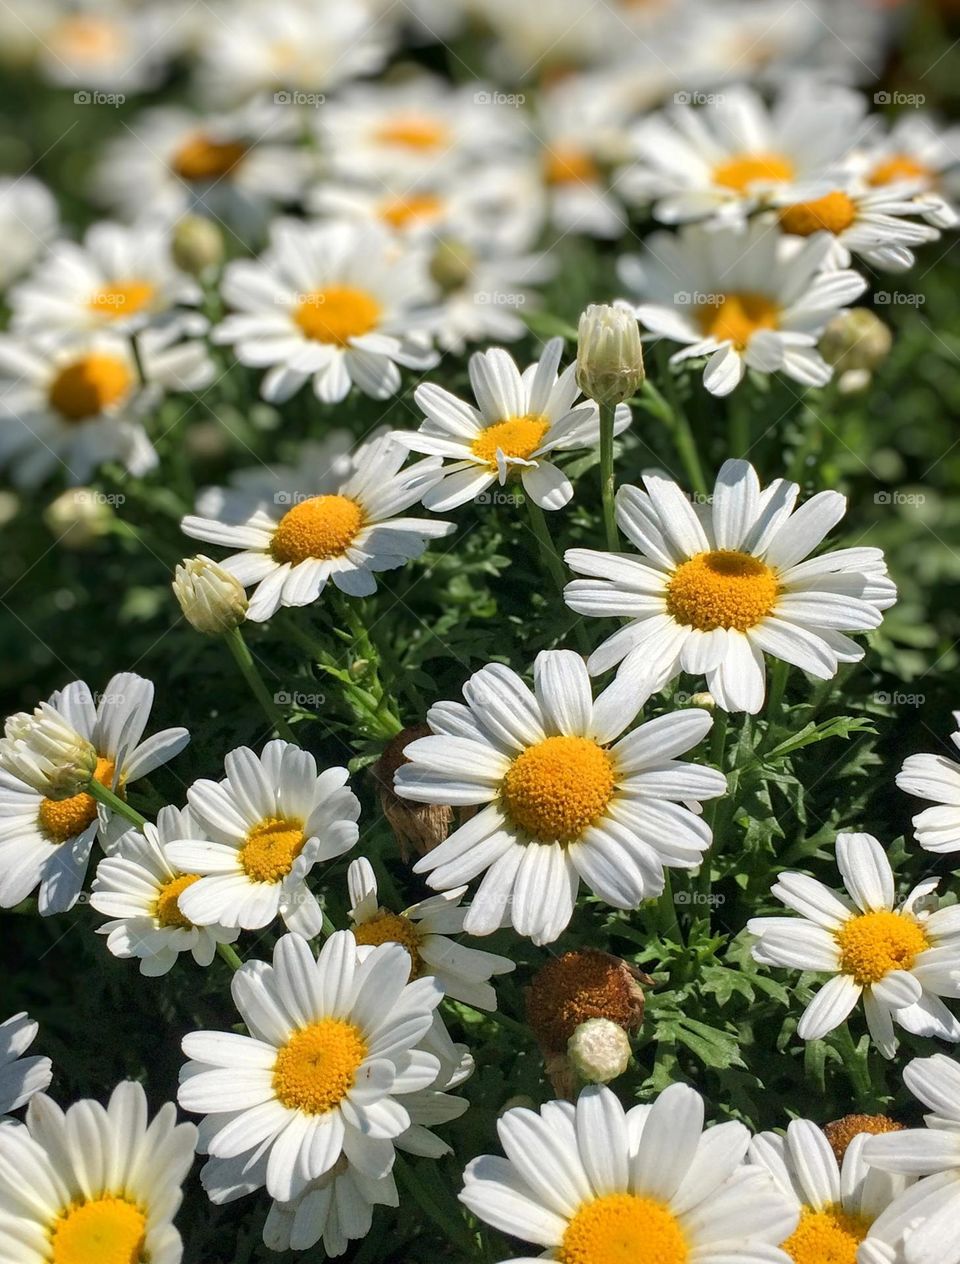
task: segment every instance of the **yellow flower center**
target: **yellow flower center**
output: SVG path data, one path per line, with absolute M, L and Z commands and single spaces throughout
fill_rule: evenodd
M 819 199 L 795 204 L 783 209 L 780 214 L 780 223 L 785 233 L 802 236 L 810 236 L 817 232 L 825 230 L 837 236 L 855 222 L 857 215 L 856 203 L 843 191 L 834 191 Z
M 92 353 L 64 366 L 53 379 L 49 389 L 49 403 L 66 421 L 78 422 L 97 415 L 126 398 L 134 384 L 134 376 L 126 362 L 113 355 L 98 353 Z
M 688 1264 L 690 1249 L 676 1217 L 656 1200 L 623 1193 L 604 1196 L 581 1206 L 567 1226 L 557 1256 L 561 1264 Z
M 65 57 L 73 59 L 96 61 L 116 56 L 124 52 L 126 44 L 121 29 L 115 24 L 104 18 L 91 14 L 79 14 L 67 18 L 54 28 L 49 38 L 52 47 Z
M 793 1234 L 782 1244 L 782 1248 L 796 1264 L 855 1264 L 859 1245 L 867 1236 L 871 1222 L 862 1217 L 845 1212 L 839 1205 L 832 1205 L 819 1210 L 808 1207 L 803 1208 L 799 1225 Z
M 575 840 L 604 813 L 614 793 L 615 777 L 612 755 L 592 740 L 576 736 L 552 736 L 526 750 L 514 760 L 502 783 L 501 790 L 503 805 L 514 824 L 539 841 L 568 843 Z
M 907 180 L 932 180 L 933 174 L 926 165 L 909 155 L 901 154 L 891 157 L 878 164 L 869 175 L 869 183 L 874 186 L 881 186 Z
M 715 301 L 698 304 L 696 310 L 697 319 L 704 335 L 720 341 L 730 341 L 742 351 L 756 332 L 762 329 L 774 329 L 778 327 L 779 310 L 776 304 L 764 295 L 753 292 L 736 292 L 720 296 Z
M 560 145 L 545 151 L 543 160 L 544 178 L 548 184 L 555 185 L 596 182 L 600 176 L 598 165 L 588 152 L 573 145 Z
M 380 321 L 382 309 L 377 300 L 364 291 L 348 286 L 334 286 L 305 296 L 294 312 L 293 319 L 307 338 L 326 344 L 345 346 L 353 339 L 361 336 L 376 328 Z
M 772 183 L 788 181 L 793 178 L 794 172 L 793 164 L 786 157 L 773 153 L 761 153 L 739 154 L 716 166 L 713 171 L 713 179 L 714 183 L 741 193 L 746 193 L 751 185 L 758 182 Z
M 303 501 L 284 514 L 277 526 L 271 542 L 271 553 L 276 562 L 297 564 L 308 559 L 328 559 L 342 555 L 356 537 L 364 524 L 363 512 L 358 503 L 347 497 L 333 494 L 313 497 Z
M 433 194 L 412 194 L 387 200 L 381 204 L 379 212 L 381 219 L 392 227 L 401 229 L 416 223 L 438 219 L 444 208 L 444 200 Z
M 335 1107 L 353 1086 L 357 1071 L 367 1055 L 367 1046 L 362 1034 L 354 1024 L 340 1019 L 324 1018 L 295 1033 L 277 1055 L 273 1075 L 273 1084 L 277 1097 L 284 1106 L 310 1114 L 323 1114 Z
M 891 971 L 911 969 L 917 956 L 929 946 L 927 938 L 920 924 L 911 916 L 886 910 L 873 912 L 851 918 L 835 933 L 840 950 L 840 968 L 843 973 L 851 976 L 859 986 L 869 986 L 881 980 Z
M 155 909 L 155 916 L 162 927 L 190 929 L 194 926 L 180 909 L 178 902 L 180 894 L 199 879 L 200 875 L 190 874 L 183 874 L 169 881 L 159 889 Z
M 549 421 L 537 414 L 528 414 L 488 426 L 472 441 L 471 450 L 474 456 L 495 471 L 497 467 L 496 455 L 499 449 L 507 457 L 528 460 L 539 447 L 550 427 Z
M 264 819 L 251 829 L 240 852 L 240 859 L 243 870 L 254 881 L 269 883 L 279 882 L 288 874 L 306 841 L 303 831 L 303 822 L 295 818 L 279 817 Z
M 239 141 L 219 141 L 211 138 L 202 133 L 196 133 L 185 141 L 174 154 L 171 163 L 172 170 L 184 180 L 192 182 L 213 181 L 230 175 L 246 156 L 250 147 Z
M 743 632 L 753 627 L 769 614 L 777 600 L 779 587 L 774 569 L 748 554 L 733 550 L 716 550 L 698 554 L 678 567 L 669 583 L 667 591 L 667 611 L 679 624 L 705 631 L 733 628 Z
M 416 924 L 406 916 L 380 909 L 374 918 L 360 925 L 354 926 L 354 934 L 358 945 L 379 945 L 390 942 L 399 943 L 408 953 L 411 959 L 411 979 L 418 977 L 422 968 L 422 962 L 419 954 L 420 934 Z
M 58 845 L 78 836 L 97 818 L 97 802 L 90 794 L 82 793 L 60 800 L 43 798 L 38 813 L 38 827 L 48 842 Z M 111 789 L 116 765 L 110 760 L 99 757 L 93 779 Z M 116 791 L 123 798 L 124 792 L 121 784 Z
M 397 118 L 380 126 L 375 133 L 375 139 L 381 143 L 415 151 L 428 151 L 437 149 L 446 143 L 449 137 L 449 128 L 438 120 L 423 116 L 410 115 Z
M 138 280 L 127 280 L 101 289 L 90 298 L 87 305 L 90 310 L 109 320 L 115 320 L 123 317 L 137 314 L 150 304 L 155 295 L 155 286 L 150 282 Z
M 52 1264 L 143 1264 L 145 1259 L 146 1216 L 136 1205 L 122 1197 L 105 1196 L 68 1207 L 57 1219 L 51 1229 Z

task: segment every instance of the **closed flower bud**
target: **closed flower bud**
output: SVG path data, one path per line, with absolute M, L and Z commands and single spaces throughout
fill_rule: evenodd
M 703 691 L 692 694 L 688 697 L 689 706 L 709 710 L 715 710 L 717 705 L 714 697 L 710 692 Z
M 644 380 L 645 374 L 639 325 L 630 310 L 606 305 L 591 305 L 582 314 L 579 321 L 576 380 L 584 395 L 602 405 L 616 405 L 634 395 Z
M 888 356 L 892 346 L 892 332 L 869 308 L 855 307 L 839 313 L 830 321 L 820 339 L 819 348 L 825 360 L 843 374 L 853 371 L 872 373 Z
M 579 1078 L 586 1083 L 604 1084 L 623 1074 L 629 1064 L 631 1053 L 629 1038 L 623 1028 L 608 1019 L 594 1017 L 579 1025 L 568 1042 L 568 1056 L 573 1069 Z
M 43 518 L 46 525 L 61 547 L 73 550 L 85 550 L 110 531 L 115 515 L 112 506 L 103 495 L 89 488 L 71 488 L 56 497 L 44 510 Z
M 471 275 L 475 262 L 473 252 L 463 243 L 450 239 L 443 239 L 437 245 L 433 253 L 429 267 L 431 279 L 444 291 L 448 292 L 457 289 L 464 284 Z
M 394 791 L 394 779 L 397 769 L 407 761 L 403 752 L 406 746 L 416 739 L 430 735 L 432 731 L 426 723 L 406 728 L 388 743 L 380 758 L 371 770 L 377 786 L 381 809 L 399 844 L 402 859 L 408 860 L 410 847 L 419 856 L 425 855 L 448 837 L 453 823 L 453 808 L 446 805 L 419 803 L 401 798 Z
M 212 220 L 198 215 L 187 215 L 178 222 L 173 231 L 171 254 L 178 267 L 193 276 L 198 276 L 220 265 L 223 257 L 223 237 L 220 229 Z
M 242 585 L 232 574 L 207 557 L 200 555 L 183 562 L 177 566 L 172 588 L 186 618 L 197 631 L 209 635 L 222 635 L 238 627 L 244 620 L 249 602 Z
M 0 741 L 0 767 L 48 798 L 56 800 L 70 798 L 86 790 L 97 767 L 98 754 L 89 740 L 77 733 L 49 703 L 41 703 L 32 713 L 22 712 L 9 717 L 5 724 L 5 736 Z
M 606 1018 L 632 1034 L 643 1024 L 644 995 L 641 983 L 649 984 L 651 980 L 617 957 L 594 949 L 568 951 L 549 961 L 536 973 L 526 993 L 526 1018 L 547 1060 L 551 1055 L 566 1054 L 569 1040 L 578 1027 L 591 1018 Z

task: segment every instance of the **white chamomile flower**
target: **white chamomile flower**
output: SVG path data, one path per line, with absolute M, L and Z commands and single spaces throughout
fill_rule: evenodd
M 525 491 L 542 509 L 559 510 L 573 498 L 573 484 L 550 459 L 554 452 L 593 446 L 599 444 L 599 415 L 596 403 L 580 398 L 574 363 L 557 376 L 564 340 L 558 337 L 548 343 L 540 360 L 521 373 L 511 355 L 499 347 L 473 354 L 468 367 L 476 404 L 463 401 L 435 383 L 423 383 L 415 391 L 415 402 L 427 417 L 417 432 L 396 432 L 398 441 L 415 451 L 450 460 L 441 479 L 423 497 L 424 506 L 439 513 L 456 508 L 498 484 L 505 485 L 510 477 L 519 477 Z M 630 409 L 619 408 L 615 428 L 619 434 L 630 425 Z
M 213 331 L 214 342 L 234 345 L 239 362 L 256 367 L 271 366 L 261 385 L 262 397 L 274 403 L 289 399 L 310 379 L 316 396 L 324 403 L 336 403 L 347 397 L 352 386 L 375 399 L 387 399 L 401 388 L 400 366 L 423 370 L 436 364 L 425 304 L 434 296 L 421 252 L 398 250 L 394 236 L 369 225 L 338 223 L 311 224 L 282 219 L 271 226 L 271 247 L 257 260 L 236 260 L 228 266 L 222 285 L 223 298 L 234 311 Z
M 842 663 L 860 661 L 865 651 L 844 633 L 872 631 L 897 597 L 880 549 L 860 547 L 809 556 L 845 514 L 846 498 L 834 491 L 820 492 L 795 510 L 799 486 L 780 478 L 762 490 L 755 469 L 745 461 L 726 461 L 720 470 L 709 506 L 697 512 L 678 485 L 657 473 L 644 476 L 645 491 L 625 484 L 617 490 L 617 522 L 640 557 L 581 549 L 568 550 L 564 559 L 575 573 L 590 577 L 573 581 L 565 590 L 566 604 L 579 613 L 596 617 L 617 616 L 631 620 L 598 647 L 587 662 L 593 675 L 622 662 L 621 674 L 646 676 L 652 693 L 683 671 L 707 677 L 707 688 L 723 710 L 759 712 L 765 696 L 764 653 L 780 659 L 822 680 L 834 676 Z
M 760 963 L 833 975 L 816 994 L 799 1021 L 797 1033 L 804 1040 L 820 1039 L 844 1022 L 861 998 L 872 1039 L 884 1057 L 892 1059 L 897 1049 L 894 1023 L 914 1034 L 960 1042 L 960 1024 L 940 998 L 960 996 L 960 908 L 937 909 L 934 895 L 940 880 L 924 879 L 897 907 L 894 872 L 879 842 L 869 834 L 840 833 L 836 842 L 837 863 L 848 895 L 839 895 L 814 878 L 796 872 L 781 872 L 770 893 L 801 917 L 797 918 L 762 917 L 750 920 L 748 930 L 759 938 L 752 955 Z
M 794 184 L 808 183 L 847 158 L 861 134 L 865 107 L 863 95 L 839 86 L 819 84 L 814 89 L 807 79 L 790 84 L 770 110 L 754 89 L 738 84 L 713 95 L 704 106 L 681 102 L 642 121 L 631 135 L 637 165 L 622 175 L 619 186 L 635 202 L 653 203 L 653 214 L 664 223 L 700 220 L 741 223 L 745 216 Z
M 0 907 L 13 907 L 26 898 L 39 883 L 39 911 L 43 916 L 71 909 L 80 894 L 94 840 L 99 836 L 104 851 L 111 852 L 120 836 L 128 830 L 130 824 L 85 792 L 64 799 L 46 798 L 7 769 L 0 770 Z M 153 704 L 154 684 L 130 672 L 113 676 L 96 704 L 87 684 L 78 681 L 53 694 L 47 702 L 81 737 L 93 744 L 97 757 L 94 779 L 123 797 L 129 785 L 169 761 L 185 747 L 190 738 L 186 728 L 167 728 L 141 741 Z
M 522 1108 L 509 1109 L 497 1122 L 499 1137 L 507 1158 L 485 1154 L 467 1164 L 460 1198 L 474 1214 L 501 1231 L 546 1249 L 545 1258 L 578 1264 L 595 1261 L 649 1261 L 658 1264 L 788 1264 L 776 1247 L 797 1227 L 797 1212 L 764 1169 L 743 1163 L 750 1136 L 743 1124 L 731 1122 L 704 1129 L 704 1103 L 698 1093 L 683 1084 L 672 1084 L 650 1105 L 638 1105 L 626 1112 L 612 1091 L 599 1085 L 583 1089 L 575 1106 L 565 1101 L 548 1102 L 536 1112 Z M 533 1264 L 526 1256 L 512 1264 Z
M 476 1008 L 494 1011 L 497 1007 L 496 992 L 488 980 L 493 976 L 513 971 L 516 963 L 507 958 L 464 946 L 449 937 L 460 933 L 468 910 L 459 906 L 467 887 L 443 892 L 411 906 L 399 913 L 394 913 L 379 904 L 377 882 L 372 866 L 365 857 L 350 862 L 348 880 L 351 903 L 350 916 L 356 941 L 361 947 L 396 941 L 409 953 L 412 979 L 428 974 L 436 978 L 445 995 Z
M 663 891 L 665 867 L 695 868 L 712 841 L 710 829 L 688 805 L 724 794 L 724 775 L 674 758 L 700 742 L 713 722 L 708 712 L 691 709 L 664 716 L 626 732 L 641 706 L 642 691 L 622 675 L 594 701 L 585 664 L 571 651 L 545 651 L 536 656 L 533 691 L 509 668 L 493 663 L 473 675 L 462 689 L 467 704 L 440 702 L 429 710 L 427 720 L 434 734 L 406 745 L 406 761 L 394 775 L 397 794 L 421 802 L 479 807 L 477 813 L 414 866 L 436 890 L 450 890 L 486 873 L 462 924 L 466 933 L 484 935 L 499 929 L 508 914 L 514 929 L 541 945 L 555 941 L 572 919 L 581 878 L 602 900 L 616 908 L 632 909 Z
M 9 1264 L 115 1264 L 145 1260 L 153 1264 L 181 1264 L 183 1245 L 173 1222 L 182 1198 L 181 1186 L 193 1161 L 197 1130 L 192 1124 L 178 1124 L 175 1105 L 166 1103 L 149 1123 L 146 1094 L 140 1084 L 127 1081 L 116 1086 L 106 1107 L 88 1098 L 74 1103 L 64 1113 L 45 1093 L 35 1096 L 28 1107 L 25 1127 L 0 1128 L 0 1259 Z
M 751 1162 L 768 1170 L 780 1191 L 794 1204 L 801 1219 L 794 1233 L 780 1244 L 793 1264 L 823 1264 L 827 1261 L 848 1261 L 852 1264 L 893 1264 L 896 1260 L 897 1235 L 891 1235 L 883 1215 L 908 1183 L 905 1178 L 892 1176 L 868 1166 L 862 1153 L 870 1137 L 864 1132 L 852 1138 L 840 1165 L 822 1129 L 807 1119 L 793 1119 L 784 1136 L 769 1131 L 758 1134 L 752 1141 L 747 1155 Z
M 147 822 L 142 832 L 130 831 L 119 842 L 117 852 L 99 862 L 90 900 L 92 907 L 112 920 L 97 928 L 99 933 L 107 936 L 107 948 L 117 957 L 139 959 L 141 975 L 155 977 L 169 972 L 181 952 L 190 952 L 199 966 L 211 965 L 219 943 L 232 943 L 239 935 L 239 928 L 226 928 L 216 924 L 196 926 L 180 911 L 179 896 L 201 878 L 196 874 L 180 872 L 166 857 L 166 844 L 179 840 L 204 837 L 188 809 L 180 810 L 167 805 L 159 812 L 156 825 Z
M 947 854 L 960 851 L 960 763 L 943 755 L 920 754 L 907 757 L 895 781 L 901 790 L 924 799 L 932 800 L 933 805 L 912 818 L 917 840 L 926 851 Z M 953 713 L 958 729 L 950 736 L 954 746 L 960 749 L 960 711 Z
M 621 260 L 621 278 L 642 297 L 634 313 L 651 334 L 686 345 L 672 356 L 671 365 L 697 357 L 706 357 L 703 384 L 712 395 L 727 395 L 741 383 L 748 368 L 767 375 L 779 372 L 805 386 L 822 386 L 831 379 L 832 370 L 817 349 L 817 339 L 832 318 L 866 291 L 867 281 L 853 270 L 825 271 L 835 244 L 827 232 L 809 238 L 799 246 L 761 218 L 753 219 L 746 228 L 688 226 L 677 234 L 655 233 L 648 241 L 643 255 Z
M 960 1064 L 943 1054 L 911 1060 L 902 1075 L 909 1090 L 932 1113 L 925 1115 L 926 1128 L 909 1129 L 869 1138 L 863 1156 L 872 1167 L 921 1179 L 906 1189 L 888 1210 L 889 1232 L 903 1234 L 903 1254 L 890 1264 L 960 1264 L 960 1240 L 955 1232 L 960 1209 Z M 887 1260 L 878 1260 L 876 1264 L 888 1264 Z M 862 1264 L 874 1264 L 872 1259 Z
M 204 1121 L 203 1146 L 214 1158 L 233 1159 L 257 1150 L 268 1159 L 264 1178 L 269 1195 L 282 1203 L 302 1196 L 311 1183 L 332 1170 L 342 1155 L 367 1177 L 380 1178 L 393 1166 L 394 1142 L 412 1123 L 403 1102 L 404 1095 L 433 1085 L 440 1069 L 440 1059 L 417 1048 L 431 1026 L 433 1012 L 443 994 L 429 976 L 410 983 L 408 954 L 396 944 L 381 945 L 360 962 L 353 934 L 345 930 L 329 936 L 316 960 L 307 942 L 297 934 L 284 935 L 274 948 L 273 965 L 250 961 L 234 974 L 231 993 L 251 1035 L 228 1032 L 196 1032 L 183 1039 L 183 1050 L 192 1061 L 183 1068 L 179 1100 L 185 1109 L 215 1117 Z
M 367 596 L 376 591 L 375 572 L 394 569 L 423 554 L 428 540 L 444 536 L 454 529 L 451 522 L 396 516 L 418 502 L 439 476 L 440 461 L 424 460 L 402 469 L 408 452 L 387 434 L 370 442 L 355 454 L 355 471 L 333 491 L 322 488 L 297 500 L 290 508 L 288 499 L 255 509 L 247 520 L 236 523 L 228 511 L 224 518 L 186 516 L 181 527 L 191 537 L 241 549 L 220 563 L 246 586 L 257 585 L 246 616 L 257 622 L 270 618 L 280 606 L 303 606 L 315 601 L 330 579 L 339 590 L 352 596 Z
M 123 4 L 81 4 L 58 4 L 56 16 L 44 24 L 38 52 L 41 67 L 47 79 L 56 84 L 75 86 L 81 89 L 75 96 L 75 104 L 102 108 L 106 104 L 122 104 L 127 94 L 146 91 L 159 85 L 168 63 L 172 32 L 159 6 L 140 7 Z M 95 93 L 117 94 L 119 100 L 100 102 Z
M 957 169 L 960 164 L 960 127 L 946 125 L 922 111 L 908 110 L 901 113 L 887 133 L 869 139 L 854 157 L 853 164 L 870 185 L 880 189 L 905 182 L 920 184 L 922 190 L 915 198 L 918 211 L 928 222 L 939 228 L 955 228 L 960 220 L 957 207 Z
M 216 925 L 254 929 L 270 925 L 279 914 L 287 926 L 311 938 L 322 928 L 322 910 L 305 882 L 314 864 L 341 856 L 357 842 L 360 802 L 347 786 L 348 770 L 336 766 L 319 773 L 314 756 L 283 740 L 269 741 L 259 757 L 247 747 L 237 748 L 224 758 L 226 777 L 221 781 L 199 780 L 187 792 L 193 819 L 209 838 L 184 837 L 165 843 L 166 858 L 183 873 L 200 876 L 177 897 L 181 913 L 196 926 Z
M 23 1056 L 36 1037 L 39 1028 L 37 1023 L 29 1018 L 26 1012 L 20 1012 L 0 1024 L 0 1126 L 5 1122 L 4 1116 L 24 1105 L 37 1093 L 45 1090 L 52 1080 L 52 1064 L 49 1058 L 35 1055 L 28 1057 Z
M 58 227 L 58 209 L 55 199 L 46 186 L 31 176 L 0 179 L 0 288 L 4 288 L 30 268 L 56 234 Z

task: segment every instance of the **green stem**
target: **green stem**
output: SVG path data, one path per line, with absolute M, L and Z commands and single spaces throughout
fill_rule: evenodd
M 239 970 L 243 965 L 243 961 L 235 950 L 231 945 L 224 943 L 220 943 L 217 947 L 217 954 L 235 971 Z
M 89 794 L 97 801 L 123 817 L 141 829 L 147 822 L 147 819 L 133 808 L 106 786 L 94 779 L 90 783 L 88 789 Z
M 614 463 L 613 452 L 615 413 L 615 404 L 599 404 L 600 432 L 600 469 L 602 504 L 607 546 L 610 552 L 619 552 L 620 542 L 616 521 Z
M 728 425 L 729 429 L 728 444 L 730 457 L 745 459 L 751 447 L 751 432 L 749 411 L 743 393 L 738 399 L 736 392 L 728 398 Z
M 845 1068 L 848 1072 L 853 1085 L 856 1104 L 862 1109 L 870 1111 L 874 1107 L 876 1097 L 872 1083 L 868 1060 L 861 1055 L 854 1041 L 846 1021 L 835 1031 L 835 1047 L 840 1054 Z
M 148 381 L 143 362 L 141 349 L 136 334 L 132 334 L 130 340 L 131 350 L 141 385 L 146 386 Z
M 427 1216 L 431 1220 L 452 1240 L 457 1242 L 461 1250 L 471 1257 L 475 1254 L 476 1246 L 468 1228 L 459 1215 L 459 1208 L 456 1203 L 457 1211 L 452 1213 L 433 1198 L 426 1188 L 426 1182 L 417 1179 L 413 1169 L 406 1159 L 398 1153 L 395 1159 L 394 1170 L 399 1183 Z
M 709 762 L 726 775 L 726 740 L 729 722 L 729 716 L 727 712 L 718 708 L 715 713 L 710 745 Z M 719 840 L 714 833 L 710 848 L 704 855 L 696 882 L 695 889 L 699 904 L 709 909 L 708 897 L 711 889 L 711 857 L 715 850 Z M 720 804 L 725 796 L 719 796 L 708 803 L 704 811 L 704 821 L 714 830 Z
M 700 496 L 705 497 L 709 496 L 709 488 L 700 458 L 698 449 L 689 420 L 678 399 L 673 373 L 668 367 L 665 371 L 664 383 L 672 422 L 674 443 L 693 490 Z
M 532 530 L 537 540 L 543 565 L 552 578 L 562 601 L 567 578 L 560 557 L 556 550 L 544 512 L 531 496 L 527 495 L 525 499 Z M 574 625 L 574 632 L 581 652 L 587 654 L 591 651 L 584 627 L 579 620 Z
M 329 916 L 325 911 L 321 910 L 322 920 L 322 930 L 324 935 L 328 937 L 336 932 L 337 928 Z
M 297 744 L 297 739 L 276 705 L 273 697 L 269 692 L 257 668 L 252 655 L 238 627 L 225 634 L 224 638 L 244 678 L 263 710 L 268 720 L 282 738 L 290 743 Z
M 781 660 L 776 660 L 771 671 L 771 681 L 767 700 L 766 713 L 767 728 L 760 747 L 760 751 L 766 750 L 772 744 L 776 726 L 781 714 L 785 687 L 789 671 L 789 664 Z

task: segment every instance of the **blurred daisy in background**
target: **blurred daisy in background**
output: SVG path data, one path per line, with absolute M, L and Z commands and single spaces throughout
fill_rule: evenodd
M 913 822 L 917 840 L 922 848 L 931 852 L 949 854 L 960 850 L 960 763 L 942 755 L 920 754 L 907 757 L 895 781 L 900 789 L 919 798 L 931 800 L 933 805 L 914 817 Z M 949 740 L 960 750 L 960 712 L 953 712 L 954 720 L 958 727 Z
M 51 83 L 81 89 L 74 97 L 77 105 L 116 104 L 95 101 L 94 92 L 119 93 L 121 105 L 127 95 L 145 92 L 157 87 L 165 76 L 171 57 L 170 26 L 160 6 L 139 7 L 122 3 L 81 3 L 61 4 L 45 15 L 41 8 L 38 32 L 38 60 L 41 71 Z
M 914 1034 L 960 1042 L 960 1023 L 939 998 L 957 996 L 960 965 L 960 918 L 956 906 L 938 909 L 935 894 L 940 879 L 926 879 L 911 891 L 901 906 L 896 905 L 895 875 L 879 842 L 869 834 L 840 833 L 836 841 L 837 864 L 849 898 L 800 873 L 782 872 L 770 893 L 801 917 L 797 918 L 761 917 L 748 922 L 748 930 L 759 938 L 752 953 L 757 962 L 833 975 L 807 1006 L 796 1030 L 802 1040 L 820 1039 L 844 1022 L 862 997 L 870 1037 L 885 1058 L 893 1058 L 898 1047 L 894 1023 Z
M 96 929 L 107 938 L 107 948 L 118 958 L 139 959 L 141 975 L 155 977 L 169 972 L 181 952 L 190 952 L 198 965 L 205 967 L 212 963 L 219 943 L 234 943 L 240 928 L 227 928 L 214 924 L 196 927 L 180 910 L 179 896 L 201 877 L 197 874 L 185 873 L 172 866 L 166 856 L 166 844 L 179 840 L 205 837 L 188 810 L 165 805 L 158 814 L 156 826 L 148 822 L 141 833 L 132 829 L 119 840 L 116 853 L 99 861 L 90 899 L 91 906 L 111 920 Z
M 192 784 L 187 793 L 191 814 L 188 824 L 201 826 L 194 834 L 164 840 L 165 859 L 181 873 L 197 878 L 177 893 L 177 909 L 193 925 L 256 929 L 270 925 L 280 915 L 287 927 L 313 938 L 323 926 L 323 913 L 305 880 L 316 863 L 337 858 L 357 843 L 360 802 L 347 786 L 348 770 L 336 766 L 319 773 L 314 756 L 283 740 L 268 741 L 260 757 L 247 747 L 236 748 L 224 758 L 226 777 L 219 782 L 203 779 Z
M 687 344 L 671 357 L 671 365 L 704 356 L 703 386 L 714 395 L 728 395 L 742 382 L 748 369 L 764 374 L 781 373 L 806 387 L 826 385 L 833 372 L 817 349 L 818 337 L 833 317 L 863 294 L 868 284 L 859 273 L 849 270 L 825 271 L 835 244 L 827 233 L 816 234 L 797 247 L 760 218 L 743 229 L 690 226 L 675 234 L 654 233 L 645 243 L 642 255 L 622 257 L 619 268 L 621 279 L 642 298 L 633 310 L 642 326 L 654 336 Z
M 15 178 L 7 177 L 0 180 L 0 288 L 4 288 L 29 269 L 42 254 L 57 234 L 59 223 L 59 214 L 56 201 L 46 186 L 32 176 L 24 175 Z
M 860 661 L 865 651 L 844 633 L 872 631 L 897 597 L 880 549 L 858 547 L 809 556 L 844 515 L 847 500 L 837 492 L 822 491 L 796 509 L 799 485 L 778 479 L 762 491 L 755 469 L 745 461 L 727 461 L 722 465 L 708 507 L 693 507 L 678 484 L 655 473 L 643 477 L 645 490 L 623 484 L 617 491 L 617 522 L 640 557 L 582 549 L 566 550 L 565 562 L 576 573 L 589 578 L 574 580 L 565 590 L 565 602 L 581 615 L 630 619 L 595 650 L 588 660 L 590 674 L 598 675 L 619 663 L 621 675 L 646 678 L 648 694 L 659 690 L 682 671 L 706 676 L 708 689 L 723 710 L 759 712 L 765 697 L 764 653 L 798 667 L 819 680 L 834 677 L 841 663 Z
M 5 1116 L 27 1103 L 33 1095 L 46 1089 L 52 1080 L 52 1062 L 47 1056 L 24 1056 L 36 1037 L 40 1027 L 23 1011 L 0 1023 L 0 1127 L 10 1122 Z
M 439 476 L 440 461 L 428 458 L 403 469 L 408 452 L 389 433 L 364 445 L 354 454 L 355 471 L 334 489 L 325 477 L 316 492 L 294 500 L 291 492 L 276 493 L 272 505 L 261 503 L 244 522 L 234 522 L 230 505 L 224 519 L 189 515 L 182 520 L 182 530 L 189 536 L 240 550 L 220 563 L 246 586 L 257 585 L 246 617 L 259 622 L 270 618 L 280 606 L 304 606 L 316 600 L 329 581 L 350 596 L 365 596 L 377 591 L 376 572 L 398 568 L 426 551 L 428 541 L 448 535 L 455 525 L 441 520 L 397 516 L 419 501 Z
M 509 919 L 515 930 L 540 945 L 555 941 L 572 919 L 581 880 L 612 908 L 632 909 L 663 891 L 665 867 L 696 868 L 712 839 L 709 827 L 698 817 L 699 801 L 723 795 L 727 783 L 722 773 L 674 758 L 696 745 L 712 727 L 709 713 L 696 709 L 668 714 L 626 733 L 646 695 L 623 676 L 594 701 L 583 658 L 571 651 L 545 651 L 536 656 L 533 693 L 510 668 L 494 663 L 473 674 L 463 688 L 465 703 L 437 703 L 426 715 L 433 734 L 405 746 L 406 762 L 395 772 L 395 793 L 414 801 L 476 807 L 478 812 L 413 867 L 437 890 L 450 890 L 485 874 L 462 925 L 467 934 L 489 935 Z
M 960 187 L 960 126 L 949 126 L 921 110 L 901 112 L 887 131 L 880 116 L 873 116 L 871 130 L 854 157 L 854 164 L 871 186 L 878 188 L 909 182 L 919 183 L 923 191 L 916 199 L 920 211 L 929 222 L 939 228 L 954 228 L 960 221 L 957 205 Z

